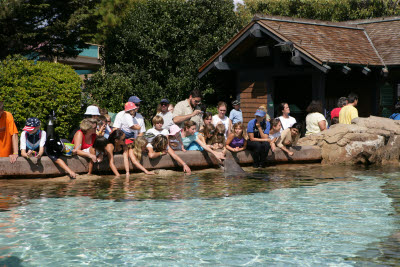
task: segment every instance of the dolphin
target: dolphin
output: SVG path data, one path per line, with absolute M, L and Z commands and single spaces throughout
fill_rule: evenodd
M 239 165 L 236 161 L 232 153 L 228 152 L 226 153 L 226 157 L 224 161 L 224 175 L 227 176 L 243 176 L 247 174 Z

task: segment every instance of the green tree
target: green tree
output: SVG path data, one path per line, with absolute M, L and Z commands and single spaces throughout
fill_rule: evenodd
M 71 67 L 59 63 L 41 62 L 35 62 L 20 56 L 10 57 L 0 62 L 0 99 L 4 100 L 5 109 L 13 114 L 18 129 L 21 131 L 28 117 L 38 117 L 42 123 L 42 128 L 46 124 L 48 116 L 53 109 L 56 113 L 57 117 L 57 124 L 55 130 L 60 136 L 66 137 L 73 126 L 77 125 L 81 116 L 81 88 L 82 82 L 80 78 Z
M 103 107 L 107 107 L 115 110 L 117 104 L 122 98 L 125 102 L 130 95 L 136 95 L 145 100 L 142 104 L 141 111 L 148 117 L 154 114 L 155 106 L 161 98 L 168 97 L 171 101 L 176 102 L 186 98 L 189 92 L 195 88 L 199 88 L 209 94 L 215 91 L 216 87 L 209 78 L 198 80 L 197 75 L 199 66 L 223 46 L 242 26 L 238 17 L 234 11 L 234 6 L 232 0 L 191 0 L 187 1 L 177 0 L 167 0 L 163 1 L 150 0 L 134 2 L 119 26 L 112 30 L 106 39 L 104 50 L 105 74 L 99 73 L 91 77 L 90 81 L 86 85 L 86 92 L 90 99 Z M 111 93 L 107 90 L 115 90 Z
M 86 42 L 90 42 L 93 38 L 97 30 L 97 22 L 100 18 L 95 14 L 96 6 L 101 0 L 32 0 L 28 1 L 18 0 L 2 0 L 0 3 L 0 59 L 4 59 L 9 55 L 15 54 L 30 55 L 36 56 L 38 54 L 51 58 L 56 57 L 73 57 L 78 55 L 87 46 Z
M 311 19 L 331 21 L 343 21 L 361 19 L 366 19 L 376 17 L 400 15 L 399 1 L 389 0 L 305 0 L 244 0 L 245 5 L 240 5 L 238 9 L 240 16 L 248 20 L 255 14 L 275 15 Z

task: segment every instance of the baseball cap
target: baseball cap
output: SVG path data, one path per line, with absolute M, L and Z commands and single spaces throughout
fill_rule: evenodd
M 39 119 L 35 117 L 32 117 L 27 119 L 25 127 L 24 126 L 23 130 L 29 132 L 33 131 L 36 127 L 40 125 L 40 121 Z
M 136 96 L 131 96 L 128 100 L 128 102 L 138 103 L 142 101 L 143 100 L 141 100 Z
M 159 102 L 161 103 L 165 103 L 169 104 L 170 103 L 168 99 L 163 99 Z
M 233 102 L 232 100 L 232 105 L 240 105 L 240 101 L 238 100 L 234 100 Z
M 257 116 L 264 117 L 266 114 L 266 112 L 262 110 L 260 110 L 260 109 L 256 111 L 255 116 Z

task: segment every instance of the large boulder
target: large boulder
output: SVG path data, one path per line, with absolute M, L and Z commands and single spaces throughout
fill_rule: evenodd
M 311 135 L 300 139 L 298 145 L 304 145 L 319 146 L 321 150 L 323 164 L 355 164 L 359 163 L 366 164 L 379 164 L 377 165 L 393 164 L 400 165 L 399 161 L 400 155 L 400 121 L 395 121 L 390 119 L 379 117 L 371 116 L 368 118 L 359 118 L 353 119 L 351 125 L 343 124 L 338 124 L 331 126 L 331 128 L 318 134 Z

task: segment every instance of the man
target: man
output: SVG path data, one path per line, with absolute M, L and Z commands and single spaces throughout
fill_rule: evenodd
M 358 97 L 356 94 L 352 93 L 348 96 L 348 104 L 341 109 L 339 113 L 339 123 L 347 124 L 351 124 L 352 119 L 357 118 L 358 116 L 358 112 L 356 108 L 355 107 L 357 106 L 358 102 Z
M 240 101 L 238 100 L 234 100 L 232 103 L 234 109 L 232 109 L 230 113 L 229 118 L 232 122 L 232 124 L 234 124 L 238 122 L 243 122 L 243 118 L 241 109 L 240 108 Z
M 139 132 L 139 136 L 143 135 L 146 130 L 145 124 L 144 117 L 138 112 L 140 108 L 140 102 L 143 100 L 141 100 L 136 96 L 131 96 L 128 100 L 128 102 L 130 102 L 134 103 L 137 108 L 135 111 L 135 115 L 132 116 L 136 119 L 141 128 Z
M 172 113 L 168 111 L 168 110 L 170 103 L 168 99 L 162 99 L 160 102 L 160 110 L 161 110 L 157 115 L 161 116 L 163 119 L 164 123 L 162 127 L 164 129 L 169 130 L 169 128 L 173 125 L 174 125 Z
M 190 120 L 196 122 L 197 130 L 203 125 L 201 108 L 198 106 L 201 102 L 201 93 L 199 89 L 194 89 L 190 94 L 188 99 L 181 101 L 175 106 L 173 114 L 173 122 L 181 128 L 185 127 L 184 126 L 184 122 Z
M 114 129 L 121 129 L 126 134 L 126 138 L 135 138 L 139 136 L 143 135 L 144 131 L 141 130 L 142 128 L 134 117 L 136 113 L 137 108 L 135 104 L 131 102 L 127 102 L 124 107 L 124 110 L 120 112 L 116 115 L 115 121 L 113 125 Z
M 18 157 L 18 131 L 15 124 L 12 114 L 10 112 L 4 111 L 4 105 L 3 101 L 0 101 L 0 157 L 9 157 L 10 163 L 14 163 Z

